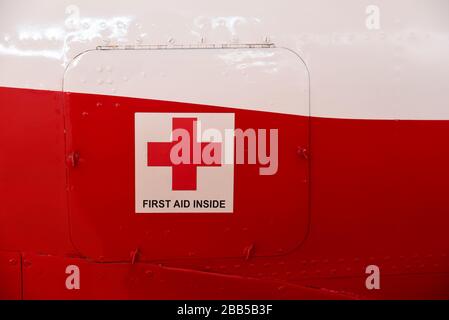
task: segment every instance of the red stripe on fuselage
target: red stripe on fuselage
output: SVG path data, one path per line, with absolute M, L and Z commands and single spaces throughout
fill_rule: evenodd
M 199 257 L 192 262 L 171 260 L 165 263 L 178 266 L 187 265 L 192 268 L 239 275 L 265 278 L 352 291 L 374 297 L 449 298 L 448 282 L 435 281 L 431 274 L 447 274 L 449 270 L 447 231 L 449 227 L 449 198 L 446 193 L 449 188 L 449 121 L 369 120 L 310 118 L 311 147 L 310 168 L 310 211 L 311 217 L 306 240 L 292 251 L 279 256 L 254 258 L 247 260 L 239 258 L 212 260 Z M 0 251 L 27 251 L 60 255 L 75 255 L 78 249 L 71 245 L 66 192 L 67 188 L 62 93 L 24 89 L 0 88 L 0 184 L 1 204 L 0 227 Z M 364 287 L 365 267 L 369 264 L 379 265 L 384 275 L 381 290 L 367 292 Z M 256 203 L 278 203 L 279 210 L 271 213 L 282 216 L 283 197 L 291 198 L 295 193 L 277 194 L 275 190 L 267 190 L 262 194 L 248 194 Z M 286 239 L 297 231 L 295 223 L 281 231 L 272 232 L 269 219 L 256 222 L 266 225 L 266 240 Z M 275 118 L 287 122 L 301 117 L 254 111 L 246 111 L 255 119 Z M 195 112 L 241 112 L 234 109 L 203 106 L 197 106 Z M 89 217 L 85 216 L 78 223 L 95 233 Z M 91 104 L 102 96 L 75 94 Z M 415 274 L 430 275 L 415 286 L 411 282 Z M 112 235 L 120 233 L 119 227 L 112 224 L 108 226 Z M 160 228 L 172 230 L 173 222 L 161 222 Z M 174 105 L 178 112 L 185 112 L 186 106 L 181 103 Z M 236 200 L 246 191 L 236 185 Z M 99 236 L 94 242 L 101 248 L 104 240 Z M 259 244 L 255 243 L 253 249 L 257 256 Z M 351 282 L 332 280 L 347 277 Z M 110 101 L 128 98 L 111 97 Z M 71 124 L 66 122 L 66 128 L 71 131 Z M 163 252 L 165 243 L 158 243 Z M 83 166 L 90 166 L 87 158 Z M 287 184 L 296 182 L 293 177 Z M 242 229 L 233 232 L 248 232 Z

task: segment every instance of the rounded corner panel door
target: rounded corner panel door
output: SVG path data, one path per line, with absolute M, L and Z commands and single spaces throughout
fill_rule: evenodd
M 283 255 L 297 248 L 305 239 L 309 225 L 309 188 L 307 151 L 309 142 L 309 79 L 306 67 L 298 56 L 284 48 L 248 48 L 229 49 L 95 50 L 84 53 L 71 62 L 64 76 L 64 102 L 67 134 L 68 184 L 71 238 L 79 253 L 96 261 L 128 261 L 138 252 L 140 261 L 172 259 L 260 256 Z

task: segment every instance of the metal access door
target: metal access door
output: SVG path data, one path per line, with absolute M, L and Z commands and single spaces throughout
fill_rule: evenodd
M 133 257 L 143 261 L 179 258 L 266 256 L 282 254 L 293 250 L 304 240 L 309 221 L 308 200 L 308 160 L 298 155 L 298 148 L 308 148 L 309 85 L 307 70 L 301 59 L 289 50 L 251 46 L 246 48 L 196 49 L 94 50 L 81 55 L 71 63 L 64 77 L 64 90 L 67 133 L 68 181 L 71 233 L 74 244 L 83 255 L 99 261 L 128 261 Z M 254 130 L 257 136 L 260 129 L 265 129 L 267 140 L 271 129 L 278 129 L 278 154 L 276 171 L 270 175 L 260 175 L 263 166 L 256 155 L 256 164 L 248 163 L 249 144 L 238 147 L 236 136 L 227 141 L 228 151 L 224 152 L 224 139 L 219 143 L 220 163 L 214 166 L 201 161 L 193 166 L 175 166 L 167 155 L 174 141 L 173 132 L 178 127 L 197 135 L 189 141 L 203 149 L 217 139 L 204 136 L 208 128 L 223 133 L 227 130 Z M 238 151 L 245 153 L 244 164 L 237 164 Z M 231 152 L 231 163 L 223 158 Z M 172 203 L 163 207 L 168 199 Z

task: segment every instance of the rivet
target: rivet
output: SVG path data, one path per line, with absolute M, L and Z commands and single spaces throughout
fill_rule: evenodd
M 254 244 L 252 244 L 250 245 L 245 248 L 244 247 L 244 251 L 245 259 L 247 260 L 253 255 L 254 251 Z
M 136 248 L 136 249 L 130 252 L 131 262 L 131 264 L 135 264 L 135 262 L 136 262 L 138 258 L 140 253 L 138 248 Z
M 297 154 L 301 157 L 307 160 L 309 157 L 309 153 L 307 148 L 305 147 L 300 146 L 298 147 L 297 148 Z
M 74 168 L 78 167 L 80 160 L 80 153 L 76 151 L 70 153 L 69 158 L 70 163 L 73 168 Z

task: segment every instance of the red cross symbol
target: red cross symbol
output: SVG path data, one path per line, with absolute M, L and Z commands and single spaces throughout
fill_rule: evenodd
M 198 143 L 196 136 L 196 118 L 172 118 L 172 130 L 183 129 L 189 133 L 190 161 L 187 163 L 174 164 L 170 158 L 171 149 L 175 145 L 180 142 L 179 140 L 170 142 L 148 142 L 148 151 L 147 166 L 172 166 L 172 190 L 197 190 L 197 167 L 200 166 L 204 167 L 211 166 L 221 166 L 221 163 L 206 164 L 203 159 L 202 154 L 205 147 L 210 144 L 218 146 L 217 150 L 221 150 L 221 143 L 215 142 L 204 142 Z M 200 160 L 194 161 L 194 152 L 198 152 Z

